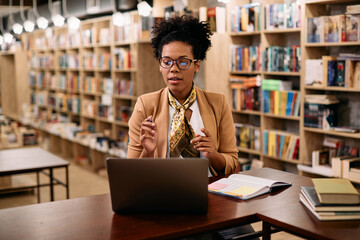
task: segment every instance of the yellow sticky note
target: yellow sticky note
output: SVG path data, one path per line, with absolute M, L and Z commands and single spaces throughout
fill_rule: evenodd
M 238 196 L 242 196 L 247 195 L 253 193 L 258 190 L 258 189 L 251 187 L 246 186 L 242 186 L 234 190 L 232 190 L 232 193 L 238 195 Z

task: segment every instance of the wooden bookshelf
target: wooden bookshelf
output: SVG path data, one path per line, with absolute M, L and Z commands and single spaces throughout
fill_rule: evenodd
M 56 105 L 36 103 L 35 105 L 46 119 L 38 119 L 41 124 L 33 125 L 41 131 L 42 137 L 47 139 L 49 150 L 62 156 L 66 156 L 88 169 L 95 171 L 105 167 L 105 158 L 110 155 L 106 149 L 90 145 L 85 141 L 80 141 L 44 128 L 44 123 L 55 117 L 61 121 L 78 123 L 84 129 L 90 129 L 101 136 L 106 136 L 113 140 L 119 140 L 120 132 L 128 132 L 128 116 L 117 119 L 121 109 L 125 109 L 130 114 L 139 95 L 160 89 L 164 84 L 158 68 L 158 63 L 154 58 L 150 40 L 141 38 L 141 34 L 135 26 L 139 26 L 142 21 L 135 10 L 129 14 L 133 25 L 126 30 L 113 25 L 111 17 L 101 17 L 82 21 L 79 30 L 75 32 L 70 32 L 67 27 L 53 28 L 53 35 L 48 37 L 42 29 L 23 36 L 27 40 L 29 60 L 31 67 L 29 71 L 34 73 L 36 83 L 26 88 L 30 91 L 41 94 L 46 103 L 48 97 L 53 97 Z M 79 100 L 80 107 L 79 112 L 74 112 L 61 105 L 56 101 L 58 96 L 62 102 L 74 98 Z M 118 49 L 123 49 L 129 52 L 131 65 L 124 65 L 117 59 Z M 120 79 L 131 85 L 132 90 L 129 95 L 118 91 L 118 86 Z M 39 85 L 38 76 L 44 76 L 44 82 L 46 74 L 53 77 L 55 86 Z M 104 105 L 102 99 L 105 94 L 110 95 L 110 105 Z M 108 84 L 112 81 L 112 89 L 110 94 L 105 91 L 104 84 Z M 113 115 L 99 115 L 99 107 L 104 109 Z M 51 66 L 38 66 L 38 63 L 43 63 L 51 58 Z M 91 111 L 84 111 L 89 105 L 93 106 Z M 80 158 L 88 159 L 84 163 Z M 92 88 L 86 90 L 84 86 Z M 74 82 L 69 82 L 72 77 Z M 124 35 L 120 35 L 120 30 Z
M 263 112 L 263 104 L 261 98 L 261 104 L 260 111 L 244 110 L 233 110 L 233 116 L 235 123 L 251 124 L 260 128 L 260 151 L 256 152 L 251 149 L 239 148 L 239 156 L 244 157 L 248 156 L 250 160 L 256 158 L 264 162 L 264 167 L 271 167 L 279 169 L 285 169 L 284 165 L 288 164 L 295 165 L 299 163 L 299 160 L 286 159 L 269 156 L 263 153 L 264 142 L 263 141 L 263 133 L 265 130 L 284 131 L 290 131 L 290 134 L 294 134 L 291 129 L 295 128 L 299 129 L 301 116 L 289 116 L 266 113 Z M 260 17 L 261 29 L 250 32 L 232 32 L 230 27 L 227 29 L 231 38 L 230 44 L 234 44 L 244 46 L 260 46 L 260 58 L 263 59 L 263 52 L 267 47 L 272 46 L 291 47 L 295 45 L 301 46 L 301 34 L 302 28 L 297 27 L 280 29 L 266 29 L 264 15 L 266 5 L 271 4 L 285 3 L 287 1 L 275 0 L 260 1 Z M 294 82 L 293 86 L 300 86 L 300 72 L 290 72 L 264 71 L 263 66 L 261 69 L 253 71 L 229 71 L 229 75 L 248 76 L 254 76 L 259 75 L 263 79 L 273 79 L 288 80 Z M 230 13 L 238 6 L 243 6 L 252 2 L 245 0 L 234 0 L 227 4 L 228 14 L 228 26 L 234 26 L 231 24 Z M 299 87 L 292 90 L 300 91 Z
M 320 16 L 328 16 L 340 14 L 345 14 L 346 5 L 358 4 L 358 1 L 350 0 L 305 0 L 302 4 L 302 14 L 304 21 L 301 32 L 302 38 L 301 44 L 302 52 L 302 62 L 301 81 L 302 103 L 304 102 L 306 94 L 328 94 L 335 95 L 340 100 L 340 104 L 338 108 L 338 125 L 354 125 L 360 126 L 360 121 L 358 115 L 358 107 L 360 103 L 360 89 L 329 86 L 323 87 L 311 86 L 307 86 L 305 82 L 305 61 L 308 59 L 320 59 L 323 55 L 330 56 L 338 56 L 341 52 L 350 53 L 355 53 L 360 54 L 360 41 L 354 42 L 331 42 L 307 43 L 307 19 Z M 346 146 L 360 147 L 360 133 L 350 133 L 338 132 L 331 129 L 329 130 L 315 128 L 305 127 L 304 122 L 304 104 L 301 109 L 302 115 L 300 129 L 301 146 L 300 163 L 304 165 L 310 165 L 312 158 L 312 151 L 321 149 L 323 140 L 327 137 L 343 140 Z M 299 172 L 302 174 L 314 174 L 321 175 L 322 173 L 314 171 L 311 167 L 305 167 Z

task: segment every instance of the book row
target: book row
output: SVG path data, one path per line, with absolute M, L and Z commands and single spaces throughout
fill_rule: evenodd
M 296 45 L 291 46 L 293 47 L 289 47 L 271 46 L 267 47 L 263 53 L 263 66 L 262 70 L 272 72 L 272 71 L 279 72 L 300 72 L 300 68 L 301 50 L 300 46 Z
M 360 39 L 359 35 L 360 33 L 359 29 L 360 25 L 360 15 L 356 14 L 352 15 L 353 14 L 339 14 L 341 15 L 324 16 L 309 18 L 307 20 L 307 42 L 310 43 L 338 42 L 356 42 Z
M 262 65 L 261 61 L 260 46 L 251 46 L 247 47 L 239 45 L 230 45 L 230 71 L 260 71 Z
M 259 127 L 257 127 L 250 125 L 238 123 L 235 123 L 236 135 L 236 145 L 243 148 L 252 149 L 258 151 L 260 150 L 260 131 Z
M 301 96 L 299 91 L 284 91 L 268 90 L 264 90 L 262 91 L 263 103 L 263 112 L 265 113 L 269 113 L 277 115 L 290 116 L 299 116 L 300 110 L 300 106 Z
M 265 21 L 265 29 L 268 30 L 282 29 L 301 28 L 301 3 L 298 1 L 292 3 L 276 4 L 269 4 L 265 5 L 265 11 L 264 15 Z
M 98 44 L 106 45 L 112 43 L 114 38 L 115 42 L 131 42 L 143 39 L 149 39 L 151 28 L 156 20 L 153 16 L 140 16 L 137 12 L 133 11 L 134 12 L 127 12 L 122 14 L 123 17 L 122 26 L 116 26 L 112 25 L 110 19 L 103 22 L 102 25 L 93 23 L 83 22 L 79 31 L 72 31 L 65 28 L 61 28 L 54 31 L 50 28 L 46 30 L 46 33 L 33 39 L 28 39 L 25 43 L 26 50 L 35 48 L 44 50 L 49 49 L 62 49 L 67 48 L 90 47 Z
M 263 132 L 263 153 L 268 155 L 269 156 L 281 158 L 286 159 L 298 159 L 299 152 L 299 148 L 300 140 L 299 136 L 290 134 L 285 132 L 266 130 L 264 131 Z
M 48 106 L 56 108 L 60 110 L 74 112 L 72 113 L 80 114 L 81 112 L 81 100 L 78 96 L 74 95 L 69 95 L 61 93 L 51 94 L 49 94 L 45 91 L 40 91 L 38 92 L 31 92 L 30 97 L 30 103 L 35 105 L 44 106 Z
M 320 59 L 307 59 L 305 63 L 305 79 L 306 85 L 323 87 L 330 86 L 334 86 L 350 88 L 360 88 L 360 55 L 352 53 L 340 53 L 339 56 L 324 56 Z
M 235 9 L 232 9 L 230 13 L 230 26 L 231 32 L 249 32 L 260 31 L 261 29 L 261 8 L 260 4 L 256 3 L 252 3 L 254 4 L 248 4 L 240 6 L 235 6 Z
M 111 95 L 114 94 L 128 96 L 132 96 L 133 92 L 133 82 L 129 80 L 123 79 L 116 79 L 114 84 L 112 78 L 97 78 L 93 76 L 85 76 L 82 78 L 78 75 L 70 73 L 67 77 L 65 74 L 63 74 L 57 76 L 48 72 L 44 73 L 38 73 L 30 71 L 28 76 L 29 86 L 34 87 L 41 89 L 47 88 L 51 90 L 59 90 L 75 92 L 80 92 L 82 89 L 82 93 L 94 93 L 92 94 L 102 93 Z

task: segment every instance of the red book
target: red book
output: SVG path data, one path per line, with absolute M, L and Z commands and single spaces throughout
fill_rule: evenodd
M 298 159 L 298 155 L 297 157 L 298 154 L 299 146 L 300 139 L 298 138 L 297 137 L 294 150 L 293 154 L 292 159 Z
M 297 97 L 298 92 L 294 91 L 293 93 L 293 97 L 292 101 L 291 110 L 290 116 L 293 116 L 295 103 L 296 103 Z

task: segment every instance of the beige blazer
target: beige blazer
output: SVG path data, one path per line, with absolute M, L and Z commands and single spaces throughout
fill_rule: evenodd
M 197 92 L 197 99 L 201 116 L 205 127 L 210 133 L 215 142 L 216 150 L 224 156 L 226 163 L 224 172 L 216 172 L 210 165 L 213 175 L 222 174 L 229 174 L 234 172 L 238 164 L 238 159 L 235 134 L 235 128 L 230 108 L 224 96 L 220 94 L 207 92 L 195 87 Z M 155 152 L 155 157 L 166 158 L 168 139 L 169 117 L 168 88 L 163 88 L 161 90 L 143 95 L 138 98 L 133 112 L 129 122 L 129 135 L 128 158 L 138 158 L 142 152 L 143 148 L 140 142 L 140 134 L 141 124 L 144 119 L 152 114 L 153 120 L 157 125 L 158 133 L 158 143 Z

